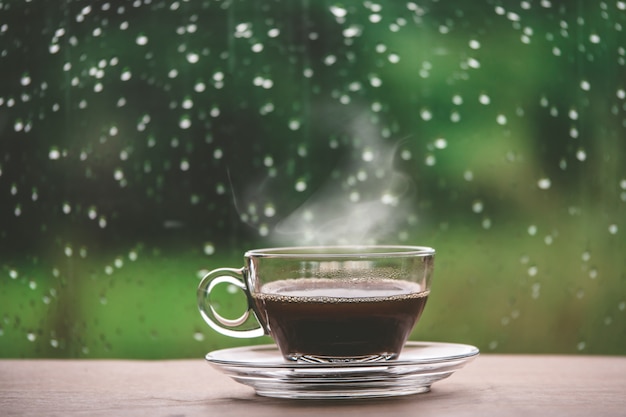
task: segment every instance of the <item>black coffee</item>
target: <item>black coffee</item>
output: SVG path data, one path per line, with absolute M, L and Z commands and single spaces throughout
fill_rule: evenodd
M 340 358 L 345 357 L 380 355 L 391 358 L 397 356 L 425 306 L 428 294 L 417 283 L 395 280 L 355 280 L 347 281 L 323 279 L 295 279 L 272 282 L 265 285 L 258 294 L 252 295 L 258 310 L 266 315 L 259 318 L 269 331 L 285 356 L 294 359 L 304 356 Z

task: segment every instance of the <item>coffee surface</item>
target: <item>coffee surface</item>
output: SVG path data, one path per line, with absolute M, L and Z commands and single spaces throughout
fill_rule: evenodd
M 260 319 L 273 337 L 286 357 L 295 358 L 302 356 L 347 357 L 377 355 L 395 357 L 401 349 L 422 312 L 426 303 L 428 292 L 422 290 L 419 284 L 400 280 L 341 280 L 319 279 L 294 279 L 272 282 L 262 287 L 259 293 L 252 295 L 258 310 L 265 313 Z

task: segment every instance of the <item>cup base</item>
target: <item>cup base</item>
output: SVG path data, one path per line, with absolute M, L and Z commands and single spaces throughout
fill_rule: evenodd
M 283 356 L 290 362 L 309 363 L 321 363 L 325 364 L 338 363 L 362 363 L 383 362 L 395 359 L 398 357 L 398 353 L 385 353 L 368 355 L 354 356 L 329 356 L 317 355 L 299 354 L 288 354 Z

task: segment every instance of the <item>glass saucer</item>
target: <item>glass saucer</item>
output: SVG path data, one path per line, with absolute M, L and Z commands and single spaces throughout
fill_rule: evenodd
M 446 378 L 472 360 L 479 354 L 479 349 L 471 345 L 431 342 L 407 342 L 398 359 L 378 362 L 356 363 L 310 363 L 288 362 L 283 358 L 276 345 L 264 345 L 233 348 L 214 351 L 207 354 L 206 359 L 209 363 L 238 382 L 253 387 L 258 395 L 279 398 L 302 399 L 345 399 L 399 396 L 427 392 L 433 383 Z

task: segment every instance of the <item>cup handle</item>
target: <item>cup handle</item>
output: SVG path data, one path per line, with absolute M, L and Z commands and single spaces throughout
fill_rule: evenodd
M 208 325 L 214 330 L 223 335 L 236 338 L 250 338 L 263 336 L 266 333 L 259 323 L 257 328 L 245 330 L 236 329 L 246 322 L 252 310 L 249 300 L 247 309 L 238 319 L 227 319 L 218 314 L 211 303 L 210 296 L 213 289 L 220 284 L 231 284 L 245 292 L 248 300 L 250 299 L 250 294 L 244 282 L 244 268 L 239 269 L 229 268 L 221 268 L 209 272 L 204 276 L 199 285 L 197 291 L 197 297 L 198 307 L 203 318 Z

